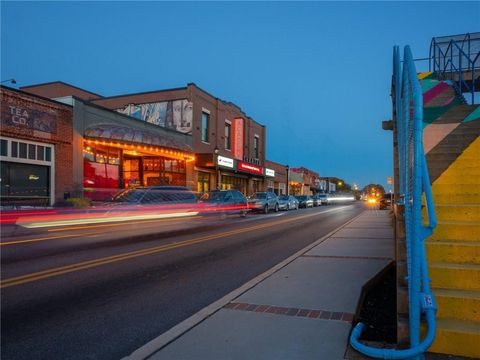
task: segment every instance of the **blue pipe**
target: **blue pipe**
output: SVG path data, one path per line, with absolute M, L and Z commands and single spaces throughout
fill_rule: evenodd
M 436 317 L 436 311 L 434 309 L 426 311 L 426 316 L 428 327 L 427 335 L 423 341 L 414 348 L 404 349 L 400 350 L 396 349 L 380 349 L 367 346 L 359 342 L 358 340 L 365 325 L 362 323 L 358 323 L 353 330 L 351 334 L 350 341 L 351 344 L 354 349 L 370 357 L 381 359 L 405 359 L 417 357 L 427 351 L 435 339 Z
M 404 175 L 405 205 L 406 243 L 407 249 L 409 304 L 410 338 L 410 349 L 380 349 L 367 346 L 358 341 L 365 324 L 361 323 L 357 324 L 351 333 L 350 340 L 352 347 L 368 356 L 383 359 L 423 359 L 423 354 L 431 345 L 435 339 L 436 327 L 436 306 L 434 297 L 431 293 L 424 239 L 431 234 L 437 223 L 434 209 L 429 177 L 423 146 L 423 101 L 421 88 L 417 76 L 410 47 L 406 46 L 404 50 L 404 58 L 402 92 L 402 101 L 403 113 L 397 112 L 398 130 L 403 133 L 398 136 L 399 153 L 405 156 L 400 162 L 400 178 Z M 422 187 L 425 191 L 429 223 L 428 227 L 423 226 L 422 221 L 421 205 Z M 420 342 L 420 314 L 425 313 L 428 327 L 426 338 Z M 395 82 L 399 77 L 399 56 L 398 47 L 394 47 L 394 70 Z M 410 105 L 413 101 L 413 130 L 410 122 Z M 408 181 L 412 177 L 413 185 L 410 188 Z M 414 149 L 409 148 L 411 143 Z M 414 155 L 412 160 L 411 149 Z

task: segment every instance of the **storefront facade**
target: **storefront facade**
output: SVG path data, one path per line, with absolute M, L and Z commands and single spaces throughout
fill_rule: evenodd
M 313 195 L 320 192 L 320 178 L 318 173 L 309 169 L 302 167 L 298 168 L 289 168 L 289 188 L 290 194 L 295 195 Z
M 215 97 L 193 84 L 189 83 L 186 87 L 110 97 L 106 97 L 60 82 L 27 86 L 28 91 L 48 95 L 70 104 L 74 109 L 74 188 L 80 193 L 89 188 L 109 190 L 134 185 L 173 184 L 184 185 L 195 191 L 203 192 L 218 188 L 225 189 L 236 188 L 246 195 L 266 189 L 265 174 L 265 159 L 266 129 L 243 112 L 238 106 Z M 220 156 L 234 161 L 233 167 L 215 163 Z M 174 139 L 165 143 L 160 139 Z
M 265 163 L 266 189 L 273 192 L 278 195 L 286 195 L 288 191 L 288 166 L 277 163 L 272 161 L 266 160 Z
M 265 189 L 263 168 L 265 160 L 266 128 L 249 117 L 235 104 L 221 100 L 215 97 L 193 84 L 188 84 L 187 87 L 112 97 L 105 97 L 93 100 L 95 104 L 132 116 L 147 123 L 152 123 L 191 136 L 191 145 L 197 159 L 192 174 L 193 185 L 187 181 L 187 185 L 200 193 L 218 188 L 223 189 L 236 188 L 246 195 Z M 214 158 L 221 157 L 235 161 L 233 166 L 219 164 L 217 169 Z M 258 173 L 247 166 L 242 168 L 242 163 L 263 169 Z
M 120 189 L 142 186 L 166 185 L 191 187 L 194 156 L 191 147 L 191 136 L 179 133 L 150 124 L 138 121 L 128 116 L 90 104 L 78 99 L 72 99 L 74 103 L 74 123 L 78 136 L 78 140 L 81 144 L 81 154 L 78 150 L 74 157 L 74 163 L 79 165 L 74 177 L 74 181 L 78 188 L 83 190 L 83 196 L 96 200 L 104 200 L 109 198 Z
M 223 190 L 235 189 L 247 196 L 259 191 L 264 191 L 265 169 L 257 165 L 219 155 L 201 154 L 196 158 L 196 170 L 199 178 L 197 192 L 204 192 L 216 189 Z
M 61 103 L 2 86 L 0 90 L 1 98 L 1 126 L 0 135 L 1 149 L 0 156 L 1 178 L 1 198 L 2 206 L 50 206 L 71 196 L 72 186 L 72 139 L 73 135 L 72 124 L 72 107 Z

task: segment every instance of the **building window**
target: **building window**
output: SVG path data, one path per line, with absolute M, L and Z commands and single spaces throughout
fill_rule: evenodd
M 226 150 L 230 150 L 231 148 L 231 124 L 227 122 L 225 124 L 225 148 Z
M 256 136 L 254 138 L 254 158 L 257 159 L 259 158 L 259 138 L 260 137 Z
M 210 115 L 208 113 L 202 112 L 202 119 L 201 138 L 202 142 L 209 142 L 209 119 Z
M 12 141 L 11 144 L 11 157 L 18 157 L 18 142 Z
M 45 150 L 46 151 L 45 156 L 45 160 L 47 161 L 51 161 L 51 149 L 50 147 L 46 147 Z
M 210 175 L 209 173 L 199 172 L 198 174 L 197 191 L 200 193 L 204 193 L 209 191 L 210 189 Z
M 20 142 L 19 145 L 19 157 L 25 159 L 27 158 L 27 144 L 25 143 Z
M 1 139 L 1 151 L 0 155 L 3 156 L 8 156 L 8 141 L 4 139 Z

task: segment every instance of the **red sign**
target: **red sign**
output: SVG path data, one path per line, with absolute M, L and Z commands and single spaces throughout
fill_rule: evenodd
M 238 163 L 238 169 L 244 171 L 252 173 L 257 174 L 263 175 L 263 168 L 258 166 L 240 161 Z
M 232 146 L 233 154 L 234 158 L 238 159 L 242 159 L 243 158 L 244 136 L 244 119 L 242 118 L 237 118 L 233 120 L 232 129 L 233 127 L 233 138 L 232 136 L 233 144 L 233 148 Z

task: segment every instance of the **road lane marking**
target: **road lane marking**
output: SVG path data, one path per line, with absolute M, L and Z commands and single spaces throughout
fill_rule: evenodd
M 6 242 L 0 242 L 0 246 L 4 246 L 21 244 L 28 243 L 44 241 L 51 240 L 56 240 L 64 238 L 73 237 L 85 236 L 95 234 L 97 234 L 92 232 L 93 233 L 87 233 L 79 235 L 79 234 L 62 235 L 54 236 L 39 238 L 30 239 L 14 241 Z
M 296 217 L 292 217 L 259 225 L 229 231 L 217 234 L 207 235 L 192 239 L 134 251 L 105 257 L 81 262 L 69 265 L 53 268 L 41 271 L 5 279 L 0 282 L 0 288 L 5 288 L 35 281 L 65 274 L 108 264 L 133 258 L 149 255 L 179 248 L 193 245 L 224 237 L 235 235 L 247 232 L 266 228 L 307 218 L 334 211 L 338 211 L 347 207 L 345 206 L 324 211 L 307 214 Z

